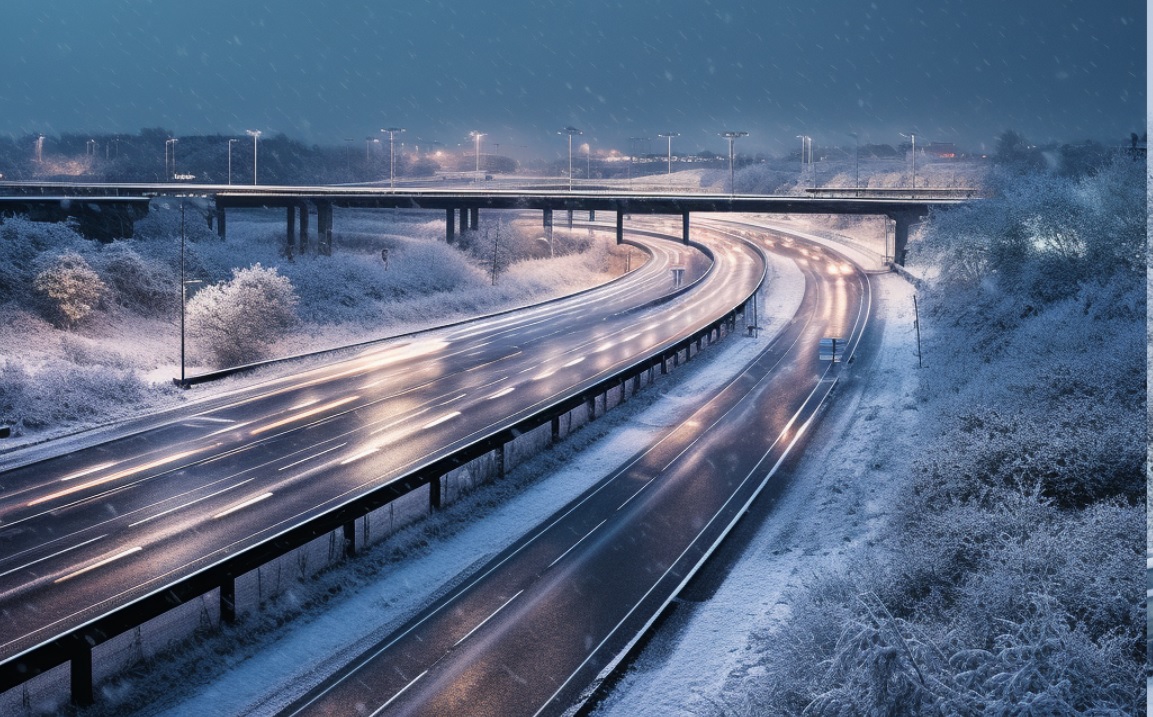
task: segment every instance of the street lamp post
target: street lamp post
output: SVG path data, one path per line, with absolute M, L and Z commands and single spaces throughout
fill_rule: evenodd
M 801 185 L 804 186 L 804 177 L 806 164 L 807 165 L 811 166 L 811 137 L 804 135 L 797 135 L 796 137 L 802 140 L 801 165 Z
M 667 154 L 668 170 L 668 174 L 671 175 L 671 142 L 672 138 L 679 136 L 679 133 L 666 132 L 668 133 L 658 133 L 658 137 L 666 138 L 668 142 Z
M 259 136 L 263 133 L 259 130 L 246 130 L 246 133 L 253 138 L 253 184 L 257 185 L 257 159 L 258 155 L 257 144 Z
M 916 146 L 915 141 L 916 137 L 915 133 L 906 134 L 904 133 L 900 133 L 902 137 L 907 137 L 911 139 L 912 159 L 912 189 L 915 194 L 916 182 Z
M 480 146 L 481 138 L 487 134 L 476 131 L 470 131 L 469 136 L 473 138 L 475 142 L 475 170 L 478 180 L 480 175 Z
M 728 140 L 730 165 L 730 194 L 735 196 L 735 162 L 734 143 L 736 139 L 743 137 L 748 136 L 748 133 L 743 131 L 730 131 L 725 132 L 720 135 Z
M 568 145 L 569 169 L 568 173 L 569 185 L 569 191 L 572 192 L 572 137 L 575 135 L 579 135 L 583 134 L 582 131 L 571 126 L 567 126 L 557 133 L 559 134 L 568 134 Z
M 166 173 L 166 179 L 175 179 L 176 170 L 175 157 L 175 145 L 178 141 L 177 137 L 167 139 L 165 144 L 166 148 L 166 152 L 165 156 L 166 160 L 166 165 L 165 169 Z M 168 162 L 169 152 L 171 152 L 171 173 L 169 173 L 169 164 Z
M 182 201 L 181 206 L 181 255 L 180 259 L 181 281 L 180 359 L 180 378 L 177 384 L 180 388 L 188 388 L 186 377 L 185 329 L 186 323 L 186 289 L 189 284 L 201 283 L 201 280 L 186 280 L 185 248 L 185 206 Z
M 381 129 L 381 132 L 389 134 L 390 144 L 390 188 L 395 186 L 394 180 L 395 176 L 394 153 L 394 142 L 395 134 L 405 132 L 404 128 L 392 127 Z
M 232 138 L 234 139 L 228 139 L 228 166 L 227 181 L 230 186 L 232 183 L 232 173 L 231 169 L 232 161 L 232 145 L 239 140 Z
M 855 132 L 850 132 L 849 135 L 853 137 L 855 141 L 854 152 L 855 174 L 855 196 L 859 196 L 860 185 L 859 178 L 859 133 Z

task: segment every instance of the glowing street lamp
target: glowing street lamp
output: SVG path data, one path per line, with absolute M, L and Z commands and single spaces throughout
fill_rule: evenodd
M 735 171 L 734 166 L 735 162 L 734 145 L 735 140 L 742 137 L 748 136 L 748 132 L 740 131 L 730 131 L 719 134 L 728 140 L 730 165 L 730 194 L 735 196 Z
M 482 133 L 478 131 L 470 131 L 469 136 L 473 138 L 475 142 L 475 152 L 476 159 L 475 168 L 477 176 L 479 177 L 480 169 L 480 143 L 482 137 L 486 136 L 486 133 Z
M 671 139 L 679 136 L 679 133 L 667 132 L 669 133 L 658 133 L 657 137 L 666 138 L 668 142 L 668 174 L 671 175 Z
M 262 132 L 258 130 L 246 130 L 246 133 L 253 138 L 253 184 L 257 185 L 257 156 L 258 152 L 257 148 L 258 138 L 261 136 Z
M 390 187 L 395 187 L 394 180 L 395 175 L 394 170 L 394 140 L 395 134 L 407 131 L 403 128 L 390 127 L 390 128 L 381 129 L 381 133 L 388 133 L 390 141 Z
M 559 134 L 568 134 L 569 173 L 568 171 L 569 183 L 569 191 L 572 192 L 572 137 L 575 135 L 583 135 L 582 131 L 571 126 L 567 126 L 557 133 Z

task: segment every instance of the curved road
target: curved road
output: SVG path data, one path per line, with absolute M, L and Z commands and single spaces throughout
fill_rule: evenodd
M 507 427 L 543 405 L 593 384 L 653 348 L 671 344 L 716 320 L 753 291 L 764 271 L 759 255 L 737 242 L 715 243 L 716 264 L 695 287 L 674 300 L 670 266 L 691 249 L 668 241 L 642 240 L 654 259 L 625 278 L 589 293 L 535 308 L 466 323 L 365 350 L 352 359 L 264 384 L 229 402 L 114 441 L 0 473 L 0 661 L 18 664 L 20 653 L 247 548 L 263 542 L 479 438 Z
M 285 715 L 553 715 L 571 711 L 627 651 L 719 543 L 806 432 L 842 365 L 818 359 L 821 337 L 849 339 L 846 356 L 851 356 L 867 323 L 871 299 L 868 277 L 832 251 L 781 237 L 765 240 L 766 248 L 794 259 L 806 275 L 806 291 L 796 318 L 746 370 L 692 416 L 496 558 L 467 581 L 287 709 Z

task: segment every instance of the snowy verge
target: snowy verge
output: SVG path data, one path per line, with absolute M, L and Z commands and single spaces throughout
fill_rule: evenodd
M 819 424 L 796 470 L 786 478 L 788 486 L 716 592 L 702 603 L 680 601 L 613 691 L 594 714 L 665 717 L 714 713 L 741 714 L 740 677 L 758 670 L 759 657 L 749 635 L 767 631 L 788 613 L 787 592 L 818 571 L 842 566 L 857 545 L 870 543 L 886 515 L 895 489 L 883 480 L 885 463 L 917 442 L 917 426 L 913 395 L 917 383 L 911 285 L 892 273 L 871 278 L 877 305 L 872 331 L 880 333 L 876 355 L 855 365 L 839 386 L 831 411 Z
M 364 578 L 363 561 L 373 561 L 373 551 L 387 551 L 390 539 L 339 570 L 344 571 L 342 596 L 268 634 L 244 638 L 236 654 L 221 655 L 206 671 L 201 663 L 193 670 L 178 657 L 138 684 L 131 678 L 111 692 L 158 690 L 147 685 L 164 684 L 155 695 L 139 695 L 133 700 L 149 703 L 137 715 L 230 714 L 257 715 L 275 713 L 368 646 L 385 635 L 505 547 L 615 469 L 621 461 L 662 436 L 671 417 L 685 417 L 747 365 L 795 314 L 804 291 L 804 277 L 792 262 L 770 256 L 769 280 L 761 313 L 769 330 L 756 339 L 735 335 L 721 345 L 704 350 L 694 361 L 584 429 L 607 434 L 580 450 L 561 445 L 550 460 L 562 466 L 542 479 L 525 478 L 540 469 L 531 462 L 512 472 L 502 483 L 522 481 L 532 485 L 484 512 L 484 487 L 449 509 L 476 511 L 462 528 L 432 538 L 416 554 L 382 568 L 385 577 Z M 98 709 L 123 715 L 122 705 L 109 703 Z M 582 440 L 579 432 L 569 442 L 578 445 Z

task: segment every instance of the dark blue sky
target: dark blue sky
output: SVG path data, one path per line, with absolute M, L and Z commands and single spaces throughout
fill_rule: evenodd
M 851 144 L 847 132 L 860 131 L 863 141 L 893 143 L 912 128 L 926 141 L 953 141 L 974 149 L 992 145 L 998 132 L 1013 127 L 1033 140 L 1122 140 L 1146 125 L 1146 5 L 1144 0 L 933 0 L 824 0 L 817 2 L 726 0 L 466 0 L 363 1 L 243 0 L 4 0 L 0 15 L 6 22 L 0 55 L 0 133 L 131 132 L 159 125 L 180 135 L 261 129 L 320 144 L 340 144 L 392 125 L 408 127 L 405 142 L 437 140 L 449 146 L 468 142 L 468 130 L 487 132 L 486 145 L 501 144 L 512 154 L 562 154 L 566 145 L 556 131 L 567 124 L 582 128 L 595 148 L 628 148 L 628 137 L 680 132 L 674 148 L 725 150 L 721 130 L 748 130 L 742 150 L 778 152 L 792 147 L 801 132 L 824 144 Z

